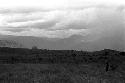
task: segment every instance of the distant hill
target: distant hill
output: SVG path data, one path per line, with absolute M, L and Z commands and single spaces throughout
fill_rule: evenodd
M 92 38 L 86 39 L 88 38 L 81 35 L 73 35 L 67 38 L 50 38 L 40 37 L 24 36 L 12 36 L 8 35 L 10 36 L 0 36 L 0 39 L 7 40 L 11 40 L 17 42 L 21 44 L 25 47 L 28 48 L 32 48 L 33 46 L 37 46 L 38 48 L 47 49 L 54 50 L 52 49 L 63 50 L 83 50 L 94 51 L 104 49 L 111 49 L 123 51 L 125 48 L 124 44 L 124 40 L 120 37 L 113 36 L 98 38 L 100 39 L 94 39 L 96 40 L 90 39 Z M 89 40 L 91 41 L 86 41 Z
M 80 38 L 82 38 L 82 36 L 78 35 L 74 35 L 68 38 L 62 38 L 64 39 L 58 38 L 42 38 L 38 37 L 26 36 L 8 36 L 4 38 L 4 37 L 0 39 L 8 40 L 12 40 L 18 42 L 22 44 L 27 48 L 32 48 L 33 46 L 37 46 L 38 48 L 51 49 L 71 49 L 69 48 L 79 43 L 80 41 L 81 43 Z
M 22 48 L 23 46 L 23 45 L 15 41 L 11 40 L 0 40 L 0 47 L 5 47 L 18 48 Z

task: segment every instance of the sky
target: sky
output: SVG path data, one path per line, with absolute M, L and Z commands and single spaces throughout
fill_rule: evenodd
M 0 34 L 6 35 L 23 36 L 32 36 L 39 37 L 58 38 L 65 38 L 69 37 L 73 35 L 83 35 L 81 36 L 86 37 L 89 39 L 93 40 L 114 35 L 119 35 L 123 37 L 124 37 L 124 33 L 125 27 L 124 28 L 125 22 L 125 1 L 123 0 L 0 0 Z

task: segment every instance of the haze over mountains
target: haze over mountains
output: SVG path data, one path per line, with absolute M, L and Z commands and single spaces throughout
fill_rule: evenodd
M 88 41 L 82 41 L 84 40 L 84 36 L 78 35 L 73 35 L 67 38 L 50 38 L 40 37 L 24 36 L 13 36 L 9 35 L 7 36 L 1 35 L 0 38 L 1 42 L 0 40 L 0 46 L 2 46 L 4 42 L 5 43 L 7 47 L 16 47 L 31 48 L 34 46 L 37 46 L 38 48 L 45 49 L 50 49 L 65 50 L 86 50 L 93 51 L 97 50 L 108 49 L 121 50 L 123 51 L 125 49 L 124 44 L 124 42 L 122 38 L 118 37 L 119 38 L 113 38 L 116 36 L 104 37 L 97 40 L 91 41 L 92 40 Z M 13 46 L 8 44 L 14 44 Z M 13 42 L 15 43 L 10 43 L 10 41 Z M 9 43 L 6 43 L 7 42 Z
M 18 48 L 22 48 L 23 46 L 23 45 L 15 41 L 11 40 L 0 40 L 0 47 L 5 47 Z

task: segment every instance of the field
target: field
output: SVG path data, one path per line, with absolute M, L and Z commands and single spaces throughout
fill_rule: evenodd
M 99 51 L 91 52 L 84 51 L 68 50 L 54 50 L 38 49 L 34 49 L 14 48 L 0 48 L 0 83 L 125 83 L 125 52 L 123 52 L 107 49 Z
M 17 64 L 1 64 L 0 67 L 0 83 L 125 83 L 125 67 L 123 66 L 118 68 L 114 71 L 110 71 L 106 72 L 104 68 L 105 68 L 105 66 L 94 64 L 60 64 L 25 64 L 19 63 Z

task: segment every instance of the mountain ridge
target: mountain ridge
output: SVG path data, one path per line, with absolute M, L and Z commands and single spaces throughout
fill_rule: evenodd
M 33 48 L 31 47 L 35 46 L 42 49 L 58 50 L 87 50 L 91 51 L 95 50 L 96 52 L 96 50 L 107 49 L 122 50 L 124 50 L 125 48 L 123 44 L 124 41 L 122 41 L 122 38 L 115 38 L 114 36 L 108 37 L 104 37 L 97 40 L 91 41 L 86 41 L 86 38 L 84 36 L 80 35 L 73 35 L 67 38 L 50 38 L 40 37 L 24 36 L 9 36 L 11 35 L 1 38 L 0 39 L 8 40 L 12 40 L 18 42 L 24 46 L 26 47 L 24 48 Z
M 0 47 L 5 47 L 18 48 L 22 48 L 23 46 L 23 45 L 15 41 L 11 40 L 0 40 Z

